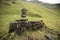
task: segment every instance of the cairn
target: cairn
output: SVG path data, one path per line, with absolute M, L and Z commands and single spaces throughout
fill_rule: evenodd
M 9 28 L 9 33 L 15 32 L 19 34 L 24 34 L 22 33 L 26 31 L 24 30 L 34 31 L 39 29 L 43 30 L 41 29 L 43 28 L 45 24 L 44 24 L 43 20 L 35 21 L 28 21 L 28 19 L 26 17 L 27 13 L 27 9 L 23 8 L 21 11 L 22 15 L 21 13 L 21 19 L 19 20 L 14 21 L 16 22 L 11 22 Z

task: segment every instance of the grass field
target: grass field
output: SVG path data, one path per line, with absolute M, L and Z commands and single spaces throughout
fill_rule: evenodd
M 38 21 L 39 20 L 43 20 L 44 22 L 47 26 L 47 27 L 56 31 L 60 32 L 59 29 L 60 31 L 60 10 L 55 11 L 53 10 L 48 9 L 40 5 L 37 5 L 33 3 L 29 2 L 23 2 L 18 0 L 16 4 L 11 4 L 11 6 L 5 7 L 4 8 L 0 8 L 0 34 L 2 35 L 6 32 L 8 32 L 9 27 L 9 23 L 21 18 L 20 16 L 21 14 L 21 10 L 23 7 L 27 8 L 28 11 L 27 16 L 28 20 L 33 20 Z M 39 37 L 41 36 L 36 34 L 39 34 L 41 32 L 37 31 L 35 34 L 35 32 L 31 33 L 36 35 L 34 36 L 38 35 L 36 36 Z M 42 37 L 42 34 L 41 35 Z

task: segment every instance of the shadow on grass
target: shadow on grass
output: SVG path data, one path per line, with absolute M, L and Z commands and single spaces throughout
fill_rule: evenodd
M 29 12 L 28 15 L 28 16 L 35 17 L 42 18 L 42 16 L 41 15 L 36 13 L 37 14 Z

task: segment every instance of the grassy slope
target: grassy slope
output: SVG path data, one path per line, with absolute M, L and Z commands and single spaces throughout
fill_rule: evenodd
M 24 6 L 25 7 L 29 10 L 28 11 L 27 17 L 28 16 L 27 18 L 30 20 L 37 20 L 35 21 L 40 20 L 42 19 L 47 26 L 48 27 L 55 30 L 56 31 L 60 30 L 60 24 L 59 26 L 60 22 L 60 18 L 58 12 L 56 12 L 52 10 L 50 10 L 41 6 L 34 4 L 30 2 L 22 2 L 18 0 L 17 3 L 18 4 L 13 4 L 9 7 L 7 7 L 0 9 L 0 32 L 3 32 L 3 34 L 8 31 L 9 23 L 18 19 L 20 19 L 21 10 Z M 42 32 L 37 31 L 35 34 L 35 32 L 31 33 L 34 34 L 36 36 L 41 38 L 41 36 L 42 34 L 39 33 L 41 33 Z M 36 35 L 39 34 L 41 34 L 40 35 Z
M 39 6 L 32 3 L 27 2 L 27 3 L 22 4 L 25 5 L 25 6 L 30 11 L 28 12 L 29 18 L 31 21 L 32 19 L 34 20 L 35 19 L 36 20 L 36 17 L 38 18 L 37 20 L 40 20 L 40 19 L 44 20 L 45 23 L 46 23 L 47 26 L 48 26 L 49 28 L 53 28 L 54 29 L 57 30 L 59 26 L 59 20 L 60 20 L 59 13 L 57 11 L 54 11 L 43 7 L 41 6 Z M 34 15 L 36 15 L 36 17 Z M 31 18 L 33 16 L 33 18 Z M 29 8 L 31 8 L 29 9 Z M 39 15 L 37 16 L 37 15 Z M 33 19 L 33 18 L 35 18 Z M 30 5 L 31 4 L 31 5 Z M 31 14 L 31 15 L 30 14 Z M 31 17 L 30 16 L 31 16 Z M 42 17 L 41 17 L 42 16 Z M 57 26 L 57 27 L 56 26 Z

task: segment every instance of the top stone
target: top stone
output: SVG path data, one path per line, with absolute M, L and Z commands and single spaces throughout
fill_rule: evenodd
M 27 13 L 27 9 L 25 8 L 24 8 L 20 11 L 22 11 L 22 17 L 24 15 L 25 17 Z

